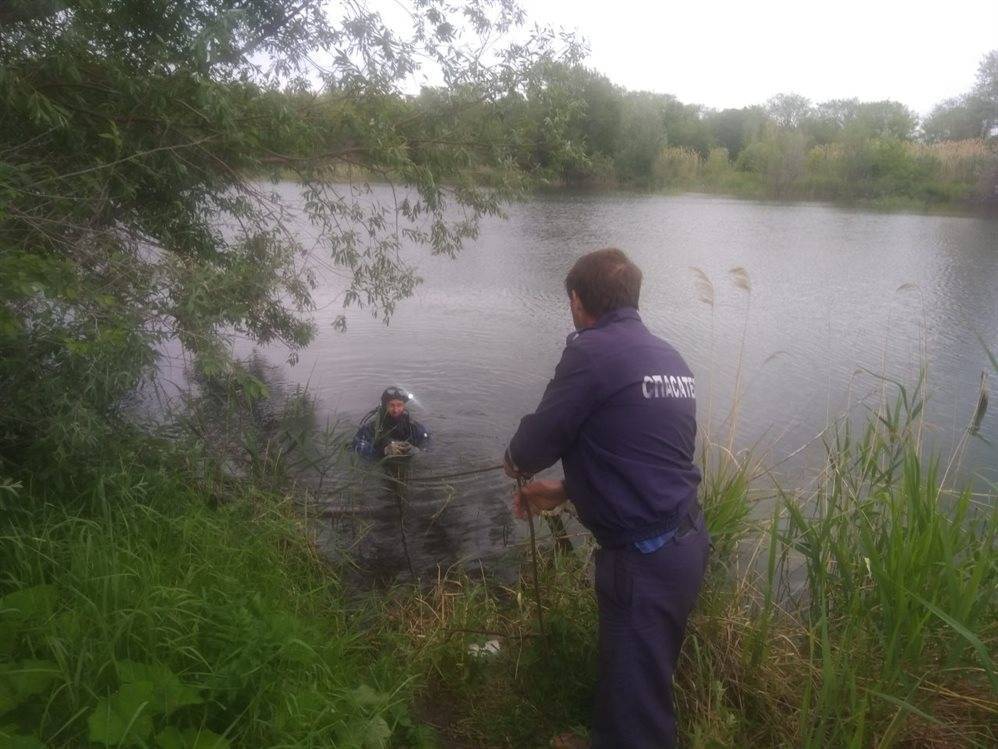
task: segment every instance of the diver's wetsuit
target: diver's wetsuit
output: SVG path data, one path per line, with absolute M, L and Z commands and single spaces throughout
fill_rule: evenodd
M 421 424 L 411 418 L 407 411 L 397 420 L 392 419 L 384 408 L 379 407 L 369 412 L 362 422 L 352 441 L 352 449 L 363 456 L 372 459 L 379 459 L 385 457 L 385 449 L 391 441 L 407 442 L 421 449 L 429 442 L 430 436 L 428 430 Z

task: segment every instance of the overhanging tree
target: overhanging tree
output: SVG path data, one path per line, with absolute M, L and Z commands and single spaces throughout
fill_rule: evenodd
M 308 313 L 320 263 L 345 274 L 344 299 L 387 318 L 418 282 L 414 249 L 453 255 L 524 181 L 517 164 L 518 138 L 507 129 L 476 127 L 499 102 L 527 90 L 536 71 L 555 58 L 573 61 L 580 50 L 574 40 L 543 29 L 525 32 L 523 11 L 511 0 L 415 0 L 407 11 L 408 31 L 402 35 L 358 1 L 328 5 L 320 0 L 88 0 L 0 2 L 0 399 L 0 457 L 16 462 L 35 452 L 93 450 L 112 428 L 122 399 L 155 370 L 156 351 L 166 340 L 178 340 L 208 375 L 232 372 L 228 337 L 240 333 L 260 342 L 281 341 L 295 354 L 315 333 Z M 399 184 L 389 201 L 357 185 L 343 189 L 345 169 Z M 441 81 L 433 107 L 424 107 L 404 92 L 421 70 Z M 273 191 L 260 177 L 293 177 L 298 193 L 290 202 Z M 309 237 L 301 236 L 295 211 L 310 222 Z

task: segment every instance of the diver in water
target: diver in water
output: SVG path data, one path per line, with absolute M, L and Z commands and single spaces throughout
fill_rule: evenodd
M 386 457 L 405 457 L 417 451 L 413 448 L 422 448 L 428 443 L 430 436 L 428 430 L 422 425 L 411 418 L 406 408 L 406 404 L 411 398 L 411 394 L 397 387 L 388 387 L 381 396 L 381 404 L 366 415 L 353 439 L 352 449 L 363 456 L 372 459 L 380 459 Z

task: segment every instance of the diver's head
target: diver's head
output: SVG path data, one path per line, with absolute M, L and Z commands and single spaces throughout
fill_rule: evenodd
M 397 387 L 389 387 L 383 393 L 381 397 L 381 403 L 383 411 L 393 420 L 397 420 L 401 418 L 405 412 L 406 408 L 406 404 L 410 398 L 409 393 Z

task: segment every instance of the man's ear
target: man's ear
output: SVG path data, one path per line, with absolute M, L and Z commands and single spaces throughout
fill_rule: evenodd
M 570 294 L 570 304 L 574 317 L 578 320 L 590 324 L 595 322 L 595 318 L 587 311 L 581 299 L 576 291 L 572 290 Z

